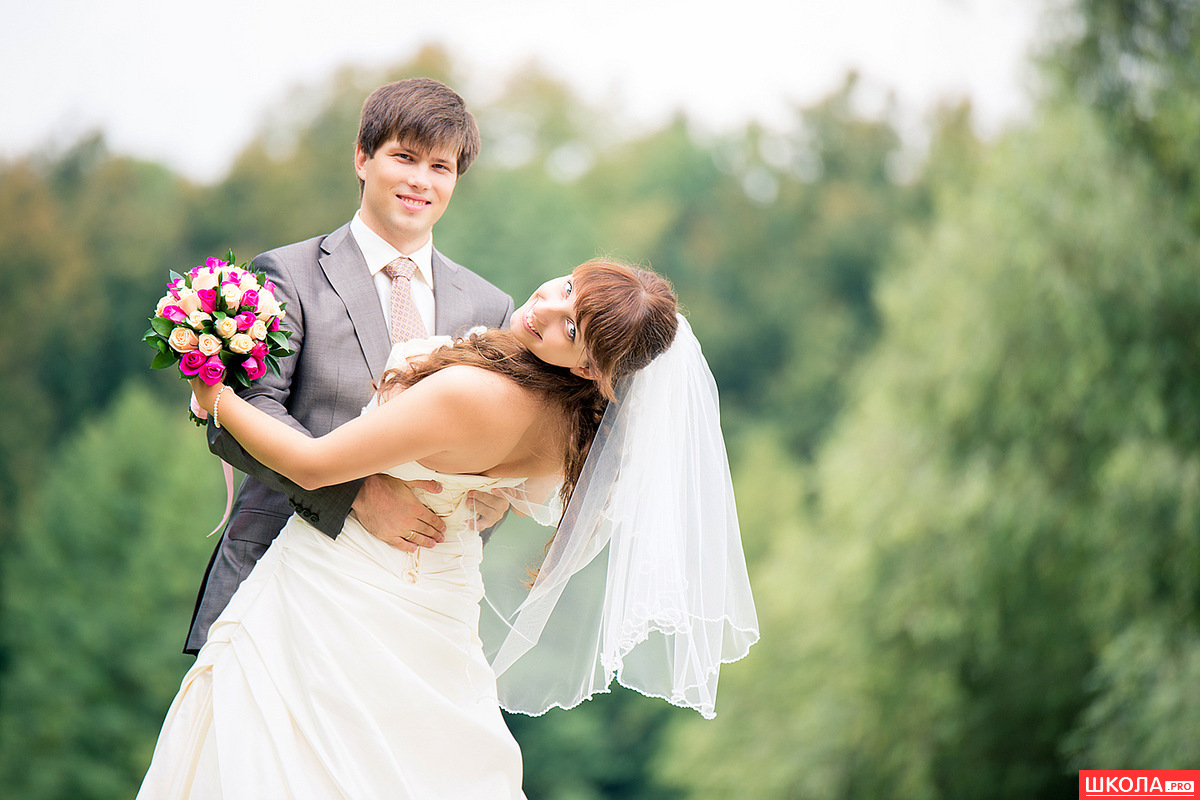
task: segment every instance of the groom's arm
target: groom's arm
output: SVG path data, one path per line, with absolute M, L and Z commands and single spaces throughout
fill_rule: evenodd
M 295 511 L 332 539 L 337 536 L 362 484 L 361 480 L 314 490 L 305 490 L 286 477 L 267 468 L 248 455 L 231 435 L 216 426 L 211 418 L 207 429 L 209 449 L 233 467 L 254 477 L 265 485 L 284 494 Z M 287 305 L 283 324 L 292 333 L 287 347 L 296 353 L 280 360 L 278 376 L 270 371 L 247 388 L 235 386 L 235 391 L 258 408 L 307 435 L 312 434 L 292 416 L 288 410 L 293 375 L 304 340 L 305 327 L 304 312 L 295 279 L 275 253 L 266 253 L 254 259 L 254 266 L 262 270 L 275 286 L 275 298 Z

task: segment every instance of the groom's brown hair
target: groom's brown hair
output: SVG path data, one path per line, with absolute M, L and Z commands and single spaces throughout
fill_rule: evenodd
M 365 101 L 361 114 L 357 145 L 369 159 L 373 157 L 377 149 L 393 139 L 405 145 L 426 150 L 445 147 L 456 152 L 456 170 L 458 175 L 465 173 L 480 151 L 480 134 L 474 117 L 466 108 L 462 97 L 444 84 L 428 78 L 412 78 L 385 85 L 372 92 Z

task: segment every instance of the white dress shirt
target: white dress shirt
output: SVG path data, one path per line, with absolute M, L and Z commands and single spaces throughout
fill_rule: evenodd
M 391 329 L 390 313 L 392 280 L 384 270 L 386 265 L 401 255 L 408 256 L 418 267 L 410 281 L 413 301 L 429 335 L 434 335 L 435 309 L 433 290 L 432 257 L 433 248 L 432 233 L 424 245 L 412 253 L 401 253 L 367 226 L 357 211 L 350 223 L 351 232 L 363 255 L 367 266 L 373 277 L 387 327 Z

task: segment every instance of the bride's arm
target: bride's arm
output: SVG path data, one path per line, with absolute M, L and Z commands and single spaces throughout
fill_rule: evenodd
M 345 482 L 384 471 L 396 465 L 444 454 L 465 465 L 461 472 L 480 472 L 502 461 L 515 447 L 530 422 L 528 414 L 516 413 L 522 404 L 513 404 L 515 386 L 500 376 L 470 367 L 449 367 L 430 376 L 371 411 L 318 438 L 312 438 L 271 417 L 219 384 L 210 387 L 197 380 L 191 381 L 199 403 L 209 414 L 219 394 L 219 423 L 258 461 L 307 489 Z

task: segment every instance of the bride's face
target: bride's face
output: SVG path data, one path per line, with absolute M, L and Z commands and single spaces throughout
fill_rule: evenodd
M 513 312 L 510 330 L 524 346 L 544 362 L 557 366 L 569 368 L 573 373 L 589 379 L 595 378 L 587 362 L 583 333 L 576 319 L 574 290 L 571 274 L 548 281 L 540 286 L 526 303 Z

